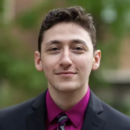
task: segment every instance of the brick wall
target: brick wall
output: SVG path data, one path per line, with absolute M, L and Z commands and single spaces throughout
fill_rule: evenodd
M 125 37 L 127 38 L 124 38 L 121 44 L 120 53 L 120 59 L 119 68 L 121 69 L 130 70 L 130 37 Z

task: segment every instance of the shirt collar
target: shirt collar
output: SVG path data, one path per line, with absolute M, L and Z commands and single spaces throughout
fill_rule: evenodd
M 69 110 L 64 112 L 69 118 L 75 127 L 78 127 L 83 120 L 84 118 L 85 113 L 89 100 L 90 94 L 90 90 L 88 85 L 88 90 L 84 97 L 73 107 Z M 49 123 L 51 123 L 57 116 L 58 115 L 62 112 L 64 111 L 60 109 L 55 103 L 51 97 L 49 93 L 49 91 L 47 91 L 46 99 L 47 115 Z
M 46 102 L 47 114 L 48 120 L 50 124 L 57 116 L 58 115 L 63 111 L 55 104 L 55 103 L 51 97 L 49 91 L 47 91 L 46 98 Z
M 84 117 L 85 113 L 89 100 L 90 94 L 90 90 L 88 86 L 88 90 L 84 97 L 73 107 L 69 110 L 65 112 L 66 114 L 74 125 L 76 127 L 78 127 L 79 126 L 81 122 L 83 122 Z

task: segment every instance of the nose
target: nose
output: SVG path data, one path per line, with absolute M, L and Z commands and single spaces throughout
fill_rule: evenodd
M 61 55 L 60 63 L 59 63 L 62 68 L 63 66 L 63 69 L 66 69 L 72 65 L 72 62 L 70 54 L 69 49 L 65 49 L 65 51 L 64 49 Z

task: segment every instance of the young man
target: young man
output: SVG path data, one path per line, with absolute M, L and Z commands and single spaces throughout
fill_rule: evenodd
M 96 49 L 96 33 L 92 18 L 89 14 L 85 14 L 84 10 L 80 7 L 70 7 L 68 8 L 60 9 L 56 9 L 49 12 L 44 19 L 40 30 L 38 42 L 38 51 L 35 52 L 35 66 L 38 71 L 44 71 L 46 77 L 48 82 L 48 90 L 39 96 L 21 104 L 5 109 L 0 111 L 0 130 L 65 130 L 130 130 L 130 118 L 112 108 L 106 104 L 96 97 L 89 87 L 89 77 L 92 70 L 96 70 L 100 67 L 101 51 Z

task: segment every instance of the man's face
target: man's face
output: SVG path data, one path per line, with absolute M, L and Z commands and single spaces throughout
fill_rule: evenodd
M 36 51 L 35 54 L 35 64 L 38 71 L 42 71 L 43 70 L 47 79 L 48 83 L 48 87 L 50 90 L 54 90 L 62 92 L 69 92 L 82 89 L 84 90 L 87 88 L 88 84 L 89 76 L 92 69 L 96 70 L 99 66 L 100 62 L 100 51 L 97 51 L 93 52 L 93 47 L 91 39 L 88 32 L 80 26 L 76 24 L 72 23 L 60 23 L 55 25 L 48 30 L 44 33 L 43 40 L 41 46 L 41 55 L 40 53 Z

